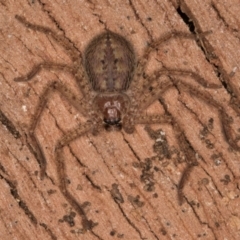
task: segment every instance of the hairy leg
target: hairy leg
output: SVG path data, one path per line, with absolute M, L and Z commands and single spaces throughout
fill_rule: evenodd
M 194 72 L 185 70 L 177 69 L 168 69 L 164 68 L 166 69 L 157 70 L 153 73 L 153 77 L 149 78 L 148 79 L 149 83 L 148 81 L 144 86 L 144 87 L 150 84 L 161 76 L 163 75 L 170 76 L 174 76 L 172 77 L 178 76 L 185 77 L 185 76 L 193 78 L 197 83 L 206 88 L 214 89 L 218 89 L 222 87 L 222 85 L 213 83 L 209 83 L 209 82 L 198 74 Z
M 140 110 L 144 110 L 148 107 L 156 100 L 160 98 L 163 94 L 174 86 L 173 82 L 169 79 L 166 79 L 168 80 L 154 82 L 154 86 L 152 88 L 151 84 L 148 88 L 145 88 L 144 93 L 143 91 L 141 98 L 140 96 L 138 102 Z
M 50 63 L 46 62 L 47 63 L 42 63 L 34 67 L 26 77 L 25 77 L 16 78 L 16 81 L 27 81 L 29 80 L 38 73 L 41 69 L 45 68 L 46 69 L 51 69 L 64 70 L 72 73 L 74 76 L 79 87 L 79 88 L 85 96 L 89 96 L 91 91 L 88 80 L 85 75 L 81 53 L 74 45 L 73 43 L 62 34 L 59 34 L 47 27 L 34 24 L 32 24 L 25 19 L 24 17 L 17 15 L 16 14 L 16 19 L 22 24 L 28 28 L 32 29 L 33 31 L 37 31 L 47 35 L 54 39 L 57 43 L 58 44 L 64 48 L 66 52 L 71 58 L 73 63 L 72 66 L 70 66 L 63 64 Z
M 178 141 L 179 149 L 184 153 L 186 162 L 187 164 L 183 172 L 180 180 L 178 186 L 178 200 L 180 205 L 182 205 L 184 201 L 184 195 L 183 191 L 184 187 L 190 176 L 190 174 L 193 170 L 194 167 L 198 165 L 198 163 L 196 159 L 196 153 L 193 148 L 188 141 L 185 135 L 183 130 L 181 128 L 177 123 L 178 122 L 174 122 L 173 127 L 174 132 L 177 140 Z
M 193 96 L 198 98 L 205 102 L 207 104 L 213 107 L 218 110 L 219 118 L 221 122 L 222 131 L 226 141 L 234 150 L 239 151 L 240 151 L 240 147 L 239 143 L 240 139 L 238 137 L 234 138 L 234 132 L 230 125 L 231 125 L 232 122 L 229 115 L 228 115 L 224 109 L 211 95 L 206 92 L 200 90 L 188 84 L 178 80 L 174 80 L 175 84 L 177 84 L 177 86 L 185 91 L 189 92 Z M 238 113 L 238 112 L 234 108 L 232 109 Z M 229 106 L 231 106 L 232 107 L 230 103 Z
M 92 231 L 90 230 L 97 224 L 92 221 L 93 220 L 88 220 L 88 219 L 85 212 L 83 207 L 82 206 L 71 194 L 68 190 L 67 187 L 67 179 L 65 161 L 63 152 L 63 148 L 69 144 L 70 142 L 83 135 L 91 131 L 92 131 L 92 123 L 88 122 L 82 125 L 81 125 L 77 128 L 64 134 L 63 136 L 58 142 L 55 149 L 56 159 L 58 177 L 59 185 L 61 192 L 69 203 L 77 212 L 81 217 L 82 219 L 82 223 L 84 231 L 88 230 Z
M 45 155 L 40 143 L 39 142 L 35 132 L 35 130 L 41 118 L 42 113 L 46 107 L 47 103 L 51 98 L 53 93 L 56 92 L 60 93 L 61 98 L 65 99 L 69 104 L 73 106 L 80 112 L 84 115 L 87 115 L 84 113 L 88 112 L 85 107 L 89 105 L 88 104 L 87 101 L 81 98 L 81 99 L 77 97 L 66 86 L 61 83 L 57 82 L 54 82 L 47 86 L 41 97 L 33 118 L 31 122 L 30 128 L 29 131 L 29 135 L 32 141 L 31 140 L 30 148 L 32 152 L 33 152 L 40 163 L 41 168 L 41 172 L 40 173 L 41 179 L 43 179 L 46 169 L 46 164 L 47 164 Z
M 173 123 L 173 120 L 171 116 L 169 115 L 163 114 L 165 115 L 153 114 L 149 115 L 151 114 L 147 115 L 140 115 L 135 118 L 134 121 L 135 124 L 169 124 Z
M 40 71 L 45 69 L 50 70 L 59 70 L 66 71 L 72 73 L 74 72 L 74 69 L 70 66 L 63 64 L 58 64 L 51 62 L 43 62 L 45 63 L 41 63 L 33 67 L 32 69 L 26 76 L 20 77 L 15 78 L 14 81 L 19 82 L 25 82 L 29 81 L 39 73 Z
M 73 43 L 62 34 L 59 34 L 54 31 L 48 27 L 32 24 L 26 20 L 23 16 L 16 15 L 15 18 L 22 24 L 26 27 L 35 31 L 37 31 L 46 34 L 54 39 L 57 43 L 63 47 L 71 58 L 73 62 L 75 62 L 79 63 L 79 62 L 81 59 L 81 55 L 79 51 L 74 47 Z
M 149 61 L 149 57 L 152 51 L 157 50 L 158 47 L 162 44 L 173 39 L 185 39 L 198 41 L 203 46 L 202 40 L 204 36 L 211 34 L 211 32 L 210 31 L 201 33 L 197 35 L 194 35 L 190 33 L 177 31 L 175 31 L 166 34 L 155 40 L 148 45 L 145 49 L 143 54 L 140 59 L 140 60 L 137 65 L 136 74 L 135 72 L 135 77 L 131 83 L 133 88 L 131 89 L 137 89 L 133 93 L 136 97 L 136 95 L 141 96 L 141 92 L 143 88 L 144 90 L 144 85 L 149 85 L 148 82 L 149 78 L 145 79 L 143 79 L 143 75 L 146 67 L 147 62 Z M 194 75 L 195 74 L 189 71 L 189 75 L 190 73 Z M 198 79 L 203 79 L 203 78 L 199 76 Z M 182 71 L 180 70 L 172 70 L 175 71 Z
M 176 87 L 180 90 L 187 92 L 197 98 L 198 98 L 214 108 L 218 111 L 219 117 L 221 123 L 223 135 L 227 143 L 236 151 L 240 151 L 239 141 L 240 142 L 239 137 L 235 137 L 233 129 L 231 127 L 231 120 L 227 113 L 224 110 L 223 106 L 220 105 L 208 92 L 200 90 L 193 86 L 180 80 L 170 79 L 163 82 L 156 82 L 157 88 L 155 85 L 154 89 L 148 90 L 149 94 L 148 95 L 144 94 L 144 98 L 141 99 L 140 104 L 140 109 L 145 109 L 152 103 L 157 99 L 162 97 L 163 94 L 172 87 Z M 178 187 L 178 195 L 179 203 L 182 204 L 184 198 L 183 189 L 193 169 L 197 164 L 195 157 L 195 152 L 188 142 L 184 132 L 172 117 L 168 115 L 164 116 L 164 115 L 157 116 L 153 115 L 147 116 L 138 116 L 133 123 L 138 124 L 146 124 L 167 123 L 172 124 L 176 137 L 178 141 L 179 148 L 184 152 L 186 159 L 187 165 L 183 173 L 180 181 Z
M 219 114 L 219 117 L 221 122 L 223 133 L 224 136 L 229 145 L 234 149 L 238 151 L 240 151 L 240 147 L 238 143 L 240 139 L 234 138 L 234 135 L 232 130 L 230 126 L 231 124 L 231 120 L 230 122 L 229 117 L 226 113 L 224 109 L 208 92 L 200 90 L 193 86 L 180 80 L 176 80 L 172 78 L 163 82 L 158 82 L 156 77 L 154 80 L 155 81 L 155 85 L 153 89 L 146 89 L 144 93 L 143 94 L 144 98 L 139 99 L 139 108 L 141 109 L 145 109 L 149 106 L 157 99 L 161 98 L 163 94 L 171 88 L 173 87 L 177 87 L 182 90 L 189 93 L 205 102 L 207 104 L 211 106 L 217 110 Z
M 204 37 L 212 33 L 210 32 L 212 31 L 208 31 L 201 33 L 200 33 L 197 35 L 192 34 L 192 33 L 177 31 L 172 31 L 174 32 L 167 33 L 159 38 L 150 43 L 148 47 L 145 50 L 143 54 L 143 64 L 146 64 L 148 58 L 152 50 L 156 50 L 160 45 L 170 40 L 175 39 L 187 39 L 191 40 L 200 41 L 201 46 L 202 45 L 202 41 Z
M 138 124 L 150 124 L 148 125 L 157 124 L 169 124 L 173 126 L 174 133 L 177 141 L 178 143 L 179 149 L 184 153 L 187 165 L 184 170 L 181 178 L 178 185 L 178 200 L 180 205 L 182 205 L 184 201 L 184 196 L 183 189 L 185 185 L 194 166 L 197 166 L 197 162 L 195 156 L 195 152 L 188 142 L 183 130 L 181 128 L 173 118 L 171 115 L 167 114 L 162 115 L 150 114 L 152 115 L 139 116 L 139 117 L 135 119 L 135 123 Z M 149 130 L 147 127 L 146 129 L 149 134 Z
M 222 87 L 221 85 L 216 84 L 212 83 L 208 83 L 206 80 L 196 73 L 189 71 L 183 70 L 166 69 L 162 70 L 158 70 L 154 72 L 152 76 L 145 79 L 146 81 L 143 86 L 143 90 L 136 95 L 136 97 L 140 103 L 140 109 L 144 109 L 147 107 L 157 99 L 166 91 L 174 85 L 174 83 L 173 82 L 169 80 L 159 81 L 159 78 L 163 75 L 171 77 L 171 76 L 175 77 L 176 76 L 188 76 L 192 78 L 199 84 L 203 87 L 211 89 L 218 89 Z M 132 97 L 135 98 L 135 96 Z

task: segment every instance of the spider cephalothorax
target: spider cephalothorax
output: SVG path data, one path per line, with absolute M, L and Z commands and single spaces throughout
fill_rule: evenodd
M 100 93 L 95 97 L 94 102 L 93 102 L 99 113 L 102 117 L 103 123 L 105 125 L 105 129 L 107 130 L 111 130 L 115 129 L 117 130 L 121 130 L 122 126 L 122 118 L 126 113 L 129 103 L 129 98 L 123 93 Z

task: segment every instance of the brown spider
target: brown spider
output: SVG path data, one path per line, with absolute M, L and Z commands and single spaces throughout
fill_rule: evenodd
M 71 65 L 49 62 L 40 63 L 36 66 L 24 77 L 15 78 L 15 81 L 20 82 L 29 81 L 43 69 L 52 69 L 70 72 L 76 80 L 80 90 L 84 96 L 81 99 L 73 94 L 66 86 L 59 82 L 55 82 L 48 86 L 43 94 L 31 124 L 29 134 L 31 138 L 31 148 L 40 163 L 41 169 L 41 179 L 44 175 L 46 170 L 46 159 L 43 151 L 38 142 L 35 132 L 36 127 L 49 98 L 53 91 L 58 91 L 64 99 L 72 105 L 89 120 L 75 129 L 66 133 L 58 142 L 55 148 L 57 163 L 59 183 L 60 190 L 67 200 L 75 209 L 82 218 L 83 228 L 86 230 L 91 230 L 95 224 L 88 219 L 82 207 L 69 192 L 67 188 L 65 168 L 65 162 L 63 158 L 63 147 L 67 145 L 75 139 L 89 132 L 96 134 L 103 129 L 109 131 L 122 129 L 127 133 L 133 133 L 135 124 L 159 124 L 163 123 L 172 124 L 179 146 L 185 155 L 188 164 L 183 174 L 179 184 L 178 194 L 180 205 L 183 201 L 183 195 L 182 191 L 185 183 L 192 168 L 196 165 L 195 154 L 190 147 L 185 137 L 184 133 L 171 115 L 167 113 L 163 115 L 148 115 L 144 114 L 144 110 L 148 107 L 166 91 L 175 86 L 195 95 L 212 106 L 218 109 L 223 131 L 227 141 L 233 149 L 240 150 L 230 128 L 229 123 L 228 116 L 224 111 L 223 107 L 207 93 L 199 90 L 191 85 L 175 78 L 180 75 L 190 76 L 200 85 L 206 88 L 220 88 L 221 86 L 214 84 L 210 84 L 203 78 L 194 72 L 182 70 L 174 70 L 162 69 L 155 71 L 153 75 L 143 79 L 143 76 L 150 53 L 162 43 L 174 37 L 190 39 L 197 39 L 192 34 L 177 32 L 171 33 L 153 42 L 146 48 L 142 57 L 137 61 L 132 45 L 123 37 L 108 30 L 94 38 L 88 45 L 82 58 L 79 52 L 67 38 L 54 32 L 50 28 L 32 24 L 26 21 L 24 17 L 16 16 L 16 18 L 20 23 L 33 30 L 41 32 L 48 35 L 64 48 L 71 58 L 73 63 Z M 158 79 L 162 74 L 172 76 L 167 80 L 160 82 Z M 154 84 L 154 88 L 150 87 Z M 141 97 L 143 94 L 145 98 Z

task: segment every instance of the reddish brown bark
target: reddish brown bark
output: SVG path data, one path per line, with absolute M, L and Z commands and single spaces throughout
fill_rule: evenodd
M 198 160 L 198 166 L 194 167 L 184 188 L 185 203 L 179 207 L 177 196 L 177 187 L 186 164 L 178 161 L 184 153 L 176 139 L 176 129 L 169 125 L 158 125 L 153 129 L 161 129 L 166 135 L 165 146 L 168 150 L 174 148 L 181 151 L 180 156 L 171 155 L 169 159 L 166 151 L 153 151 L 154 140 L 150 138 L 142 126 L 137 126 L 134 134 L 130 135 L 120 132 L 102 132 L 97 136 L 88 135 L 81 137 L 64 150 L 70 191 L 80 203 L 85 203 L 85 210 L 89 219 L 97 223 L 92 232 L 82 232 L 81 217 L 73 214 L 74 210 L 59 191 L 54 153 L 54 146 L 61 135 L 85 119 L 55 93 L 46 110 L 37 129 L 37 135 L 47 157 L 47 173 L 44 180 L 40 180 L 38 163 L 28 146 L 26 135 L 30 122 L 45 86 L 51 81 L 61 81 L 78 91 L 73 77 L 64 72 L 44 71 L 27 83 L 17 83 L 12 80 L 27 73 L 35 64 L 46 61 L 61 62 L 71 61 L 59 45 L 48 36 L 28 29 L 19 23 L 15 18 L 16 14 L 23 16 L 32 23 L 47 26 L 57 31 L 63 31 L 66 37 L 72 41 L 77 49 L 82 52 L 92 38 L 107 28 L 122 35 L 131 41 L 139 58 L 147 44 L 166 33 L 175 30 L 189 32 L 189 28 L 180 15 L 185 12 L 196 32 L 212 31 L 199 46 L 194 40 L 176 39 L 168 42 L 152 53 L 148 67 L 148 74 L 157 69 L 164 67 L 189 70 L 198 73 L 211 83 L 222 84 L 222 88 L 217 90 L 201 89 L 210 94 L 234 120 L 230 130 L 237 136 L 239 130 L 240 118 L 230 105 L 229 100 L 238 104 L 240 74 L 239 69 L 240 50 L 239 35 L 239 0 L 229 2 L 220 0 L 204 1 L 134 1 L 53 1 L 43 0 L 35 1 L 25 0 L 15 1 L 0 1 L 0 111 L 0 193 L 0 239 L 112 239 L 116 238 L 131 239 L 240 239 L 239 195 L 240 153 L 231 148 L 226 139 L 229 133 L 224 134 L 218 112 L 212 105 L 203 101 L 199 96 L 177 88 L 171 89 L 162 96 L 161 103 L 157 101 L 148 111 L 161 114 L 165 112 L 163 103 L 182 129 L 191 149 L 195 152 Z M 194 79 L 187 77 L 178 77 L 183 81 L 198 86 Z M 161 154 L 164 160 L 158 161 Z M 150 157 L 158 155 L 154 160 Z M 149 185 L 145 181 L 153 183 Z

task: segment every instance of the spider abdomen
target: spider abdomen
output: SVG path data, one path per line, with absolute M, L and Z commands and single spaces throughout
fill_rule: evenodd
M 94 90 L 98 92 L 122 92 L 127 90 L 131 81 L 134 69 L 135 57 L 133 49 L 130 43 L 126 39 L 119 35 L 108 31 L 104 33 L 99 35 L 90 42 L 86 49 L 85 56 L 85 67 L 90 81 Z

